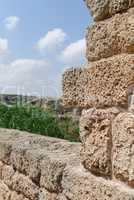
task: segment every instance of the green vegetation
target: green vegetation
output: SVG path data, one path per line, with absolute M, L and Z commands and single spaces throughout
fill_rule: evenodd
M 3 128 L 17 129 L 20 130 L 43 135 L 48 136 L 60 138 L 69 140 L 70 141 L 79 141 L 79 130 L 77 122 L 73 122 L 71 118 L 66 117 L 62 120 L 58 118 L 58 117 L 55 112 L 49 111 L 43 111 L 39 108 L 35 107 L 14 106 L 8 107 L 4 105 L 0 105 L 0 127 Z

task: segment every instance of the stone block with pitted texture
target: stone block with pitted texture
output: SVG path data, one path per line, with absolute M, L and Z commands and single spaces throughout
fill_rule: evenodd
M 92 15 L 95 21 L 98 21 L 103 20 L 112 16 L 116 14 L 117 13 L 121 13 L 126 12 L 129 8 L 134 7 L 134 0 L 84 0 L 86 3 L 88 7 L 89 8 L 90 8 Z
M 63 105 L 72 107 L 70 106 L 76 106 L 83 107 L 84 105 L 84 98 L 85 98 L 84 94 L 85 88 L 87 84 L 87 77 L 84 69 L 80 68 L 69 68 L 63 75 L 63 81 L 62 85 L 63 89 L 63 95 L 62 97 L 63 101 Z
M 88 110 L 83 111 L 80 122 L 80 136 L 82 144 L 81 153 L 81 160 L 85 168 L 89 170 L 95 174 L 105 176 L 111 176 L 112 172 L 111 171 L 112 167 L 111 163 L 111 159 L 112 139 L 111 126 L 112 122 L 115 117 L 120 111 L 116 108 L 102 109 L 97 109 L 93 108 Z
M 92 61 L 100 60 L 100 59 L 123 53 L 134 53 L 134 8 L 130 8 L 126 13 L 121 14 L 117 14 L 113 17 L 104 21 L 99 22 L 92 25 L 91 27 L 87 28 L 86 38 L 87 48 L 86 54 L 89 62 Z
M 115 119 L 112 126 L 112 145 L 113 143 L 112 157 L 113 161 L 112 162 L 113 176 L 119 180 L 125 182 L 132 187 L 134 187 L 134 114 L 126 112 L 119 114 Z
M 102 107 L 113 106 L 127 107 L 128 103 L 129 90 L 134 84 L 134 54 L 122 54 L 95 62 L 91 63 L 88 67 L 83 69 L 83 71 L 80 69 L 81 76 L 79 76 L 79 73 L 75 73 L 72 69 L 69 72 L 69 77 L 68 75 L 68 71 L 64 73 L 63 86 L 64 84 L 63 91 L 63 99 L 64 105 L 78 106 L 77 105 L 87 108 L 96 107 L 104 108 Z
M 34 135 L 24 132 L 13 130 L 0 129 L 0 196 L 0 200 L 82 200 L 105 200 L 134 200 L 134 191 L 130 187 L 126 188 L 123 184 L 101 178 L 96 176 L 85 170 L 81 164 L 80 159 L 80 143 L 71 143 L 66 141 L 53 138 L 45 137 Z M 109 111 L 110 115 L 114 115 L 117 111 L 114 109 L 111 111 Z M 104 112 L 101 116 L 103 119 L 103 114 L 105 119 L 106 112 Z M 32 174 L 36 171 L 35 175 Z
M 80 121 L 80 129 L 81 149 L 80 153 L 81 161 L 85 169 L 85 173 L 82 169 L 76 167 L 72 168 L 66 167 L 63 174 L 62 184 L 64 195 L 67 199 L 80 200 L 78 199 L 95 200 L 133 200 L 134 184 L 134 0 L 85 0 L 87 5 L 90 9 L 93 16 L 94 21 L 91 27 L 87 28 L 86 37 L 86 43 L 87 47 L 86 51 L 87 63 L 84 68 L 71 69 L 64 73 L 63 80 L 63 103 L 67 106 L 78 106 L 84 108 Z M 88 171 L 89 177 L 85 176 Z M 128 197 L 128 189 L 130 193 Z M 122 195 L 122 189 L 124 192 Z

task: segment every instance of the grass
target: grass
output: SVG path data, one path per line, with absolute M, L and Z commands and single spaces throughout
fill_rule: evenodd
M 27 131 L 33 133 L 47 136 L 60 138 L 68 140 L 72 142 L 74 141 L 77 142 L 79 141 L 79 132 L 78 123 L 72 121 L 72 119 L 67 117 L 61 120 L 58 117 L 55 112 L 49 111 L 42 111 L 40 108 L 36 107 L 14 106 L 8 107 L 4 105 L 0 105 L 0 127 L 2 128 L 17 129 L 23 131 Z

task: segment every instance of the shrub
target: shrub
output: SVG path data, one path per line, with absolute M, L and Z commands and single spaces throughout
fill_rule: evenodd
M 0 127 L 5 128 L 16 129 L 29 132 L 43 135 L 48 136 L 60 138 L 69 140 L 70 141 L 79 141 L 79 130 L 77 122 L 73 122 L 71 118 L 65 117 L 64 119 L 60 120 L 56 114 L 56 113 L 49 111 L 43 111 L 39 108 L 38 107 L 34 107 L 14 106 L 8 107 L 4 105 L 0 105 Z

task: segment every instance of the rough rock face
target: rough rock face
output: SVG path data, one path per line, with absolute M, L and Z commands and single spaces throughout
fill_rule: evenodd
M 83 111 L 82 116 L 80 122 L 80 135 L 82 143 L 81 155 L 81 159 L 83 164 L 85 168 L 98 175 L 107 176 L 111 176 L 111 152 L 112 146 L 111 125 L 112 121 L 114 118 L 119 112 L 119 110 L 115 108 L 103 109 L 97 109 L 93 108 L 88 110 Z
M 127 13 L 121 14 L 117 14 L 113 17 L 104 21 L 99 22 L 94 24 L 90 27 L 87 30 L 86 38 L 87 44 L 87 50 L 86 52 L 88 61 L 95 61 L 104 58 L 123 53 L 134 53 L 134 8 L 130 8 Z
M 62 191 L 61 181 L 63 172 L 66 165 L 74 166 L 79 165 L 80 161 L 79 156 L 80 149 L 80 145 L 78 144 L 66 142 L 66 141 L 53 138 L 38 136 L 26 133 L 13 130 L 0 129 L 0 200 L 16 200 L 20 199 L 24 200 L 58 200 L 58 194 L 61 195 Z
M 73 68 L 66 70 L 63 76 L 63 81 L 62 85 L 63 89 L 63 95 L 62 100 L 63 98 L 63 103 L 66 107 L 66 105 L 73 106 L 75 105 L 76 107 L 78 106 L 83 107 L 84 105 L 84 93 L 85 87 L 87 83 L 87 77 L 84 69 L 80 68 Z
M 110 17 L 117 13 L 121 13 L 126 11 L 128 9 L 134 6 L 134 1 L 132 0 L 84 0 L 89 8 L 90 8 L 92 14 L 95 21 L 99 21 Z
M 134 190 L 126 187 L 120 183 L 117 184 L 115 181 L 106 180 L 103 178 L 98 177 L 85 170 L 81 164 L 79 155 L 80 151 L 80 144 L 70 143 L 66 141 L 53 138 L 39 136 L 13 130 L 0 129 L 0 155 L 4 155 L 0 158 L 0 200 L 82 200 L 105 200 L 134 200 Z M 37 173 L 33 177 L 32 172 L 37 170 Z M 109 113 L 116 113 L 116 109 L 114 109 Z M 101 111 L 104 115 L 106 118 L 106 112 Z M 3 156 L 7 156 L 6 163 Z M 6 153 L 6 148 L 8 151 L 8 156 Z M 100 116 L 103 118 L 103 115 Z
M 112 126 L 112 130 L 113 150 L 113 159 L 112 163 L 113 173 L 114 177 L 118 179 L 127 183 L 133 187 L 134 187 L 134 114 L 130 113 L 120 113 L 116 118 Z
M 88 80 L 87 81 L 87 85 L 85 89 L 85 97 L 86 97 L 85 101 L 85 105 L 92 107 L 94 106 L 98 107 L 102 107 L 109 106 L 109 107 L 114 106 L 127 106 L 128 102 L 128 97 L 129 87 L 133 85 L 134 85 L 134 54 L 122 54 L 124 55 L 120 55 L 106 59 L 101 60 L 97 62 L 93 62 L 90 66 L 91 66 L 87 71 L 87 76 Z
M 123 184 L 112 181 L 106 180 L 105 179 L 100 177 L 96 177 L 89 172 L 85 171 L 80 165 L 80 167 L 70 168 L 66 168 L 65 172 L 64 172 L 62 184 L 63 186 L 63 194 L 70 200 L 133 200 L 134 198 L 134 190 L 131 189 L 124 186 Z
M 72 69 L 69 72 L 69 77 L 65 71 L 66 80 L 65 78 L 64 80 L 63 95 L 63 101 L 65 105 L 73 105 L 85 107 L 91 107 L 120 106 L 125 107 L 128 103 L 129 89 L 133 84 L 134 86 L 134 54 L 121 54 L 123 55 L 118 55 L 107 59 L 103 59 L 99 61 L 91 63 L 90 62 L 89 68 L 87 68 L 83 69 L 83 73 L 80 68 L 81 74 L 79 77 L 79 73 L 74 73 Z M 78 85 L 78 83 L 82 83 Z
M 84 109 L 80 121 L 80 136 L 82 144 L 80 155 L 81 155 L 81 162 L 85 170 L 80 166 L 75 167 L 65 166 L 61 183 L 63 189 L 62 194 L 62 198 L 66 197 L 66 200 L 79 200 L 83 199 L 90 200 L 133 200 L 134 186 L 134 0 L 85 0 L 87 5 L 90 9 L 95 21 L 91 27 L 87 29 L 86 40 L 87 44 L 86 55 L 88 61 L 86 67 L 78 69 L 72 69 L 64 73 L 63 80 L 63 97 L 64 105 L 69 106 L 80 106 Z

